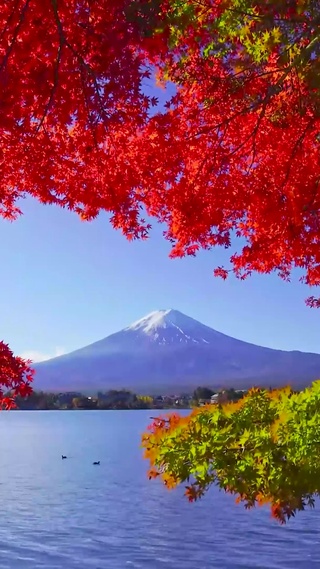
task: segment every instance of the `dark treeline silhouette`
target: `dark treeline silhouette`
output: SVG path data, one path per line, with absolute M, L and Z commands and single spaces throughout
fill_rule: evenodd
M 17 408 L 21 410 L 96 410 L 139 409 L 157 409 L 186 408 L 211 403 L 223 403 L 227 401 L 235 401 L 239 399 L 244 395 L 243 391 L 237 391 L 232 388 L 217 392 L 207 387 L 199 387 L 191 394 L 169 395 L 159 395 L 155 396 L 143 395 L 139 395 L 127 390 L 111 390 L 104 392 L 99 392 L 94 396 L 87 396 L 79 392 L 51 393 L 40 391 L 33 391 L 29 397 L 16 399 Z

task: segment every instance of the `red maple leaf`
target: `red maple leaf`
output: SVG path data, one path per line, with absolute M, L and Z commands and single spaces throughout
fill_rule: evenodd
M 17 396 L 26 397 L 32 392 L 31 385 L 34 373 L 30 366 L 31 362 L 20 357 L 14 356 L 8 345 L 7 345 L 0 341 L 0 408 L 5 409 L 9 409 L 15 406 L 15 400 Z

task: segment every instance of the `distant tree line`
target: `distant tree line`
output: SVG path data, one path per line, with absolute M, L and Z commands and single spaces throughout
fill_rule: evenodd
M 79 392 L 51 393 L 40 391 L 34 391 L 29 397 L 24 399 L 20 398 L 16 399 L 17 408 L 23 410 L 61 410 L 84 409 L 88 410 L 93 409 L 142 409 L 150 407 L 153 399 L 145 396 L 138 396 L 130 391 L 122 390 L 111 390 L 105 393 L 100 392 L 95 396 L 88 396 Z
M 90 410 L 95 409 L 99 410 L 142 409 L 155 409 L 190 408 L 196 406 L 211 403 L 209 402 L 222 403 L 228 401 L 236 401 L 242 397 L 243 393 L 232 388 L 218 392 L 206 387 L 199 387 L 191 394 L 169 395 L 159 395 L 155 396 L 145 395 L 138 395 L 128 390 L 111 390 L 104 392 L 99 392 L 94 396 L 87 396 L 79 392 L 54 393 L 41 391 L 34 391 L 26 398 L 17 397 L 16 402 L 17 408 L 21 410 Z M 216 395 L 216 400 L 210 398 Z

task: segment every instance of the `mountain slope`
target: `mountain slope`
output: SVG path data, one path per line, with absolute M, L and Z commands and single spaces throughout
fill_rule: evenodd
M 276 385 L 289 383 L 300 387 L 320 377 L 320 354 L 303 353 L 296 351 L 288 352 L 261 347 L 222 334 L 175 310 L 170 309 L 153 312 L 120 331 L 86 347 L 35 365 L 36 371 L 35 388 L 47 390 L 91 390 L 117 388 L 125 388 L 152 393 L 158 391 L 180 391 L 205 384 L 219 387 L 228 386 L 248 387 L 254 384 Z

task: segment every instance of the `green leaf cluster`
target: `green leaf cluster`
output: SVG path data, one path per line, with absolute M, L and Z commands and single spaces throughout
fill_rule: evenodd
M 268 0 L 264 2 L 257 0 L 224 0 L 216 3 L 209 0 L 166 0 L 157 4 L 157 21 L 154 20 L 155 8 L 155 0 L 144 2 L 136 0 L 134 4 L 142 7 L 145 33 L 151 36 L 164 35 L 174 56 L 174 60 L 187 76 L 195 52 L 205 59 L 217 58 L 222 59 L 231 73 L 245 73 L 249 70 L 258 75 L 268 71 L 264 68 L 272 62 L 273 73 L 277 70 L 284 72 L 285 78 L 289 72 L 295 72 L 301 80 L 305 80 L 312 90 L 319 94 L 320 36 L 319 28 L 320 20 L 320 3 L 316 0 L 297 0 L 289 4 L 280 0 Z M 174 75 L 169 72 L 167 79 L 180 82 Z M 153 17 L 145 18 L 147 9 Z
M 209 406 L 197 409 L 188 417 L 170 417 L 158 424 L 143 438 L 143 445 L 152 468 L 172 482 L 171 486 L 187 483 L 186 493 L 191 501 L 200 498 L 212 484 L 235 495 L 247 507 L 269 503 L 273 514 L 279 521 L 284 522 L 298 511 L 314 505 L 314 499 L 320 492 L 320 380 L 301 393 L 295 393 L 288 389 L 272 391 L 253 389 L 242 399 L 236 403 Z

